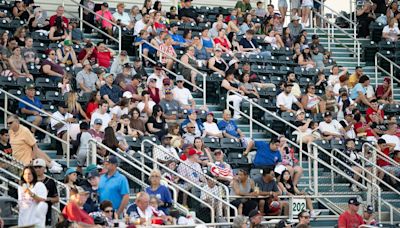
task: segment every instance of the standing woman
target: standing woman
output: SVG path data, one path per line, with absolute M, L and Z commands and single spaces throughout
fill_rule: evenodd
M 306 25 L 308 22 L 310 14 L 314 4 L 313 1 L 314 0 L 303 0 L 302 3 L 301 8 L 302 6 L 302 20 L 301 20 L 303 25 Z
M 288 7 L 288 5 L 287 0 L 279 0 L 278 3 L 278 8 L 280 13 L 282 17 L 281 18 L 281 23 L 284 24 L 287 11 Z
M 19 209 L 18 226 L 32 226 L 45 227 L 46 216 L 48 208 L 46 201 L 47 196 L 48 192 L 46 187 L 43 183 L 38 181 L 36 172 L 32 166 L 28 166 L 23 169 L 20 186 L 18 188 L 18 201 Z

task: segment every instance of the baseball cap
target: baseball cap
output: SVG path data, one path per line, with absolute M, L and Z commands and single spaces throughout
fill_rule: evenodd
M 131 92 L 129 91 L 125 91 L 122 96 L 124 98 L 126 98 L 131 99 L 133 96 Z
M 222 153 L 223 155 L 223 151 L 219 149 L 217 149 L 214 151 L 214 155 L 219 154 L 221 154 Z
M 92 170 L 91 172 L 87 173 L 87 178 L 89 179 L 93 177 L 99 177 L 100 175 L 98 171 L 96 170 Z
M 296 15 L 292 17 L 291 20 L 292 21 L 300 20 L 300 17 Z
M 210 115 L 214 117 L 214 113 L 212 112 L 208 112 L 207 115 Z
M 89 164 L 91 165 L 88 165 L 84 171 L 85 176 L 86 175 L 91 172 L 95 170 L 101 169 L 101 167 L 94 164 Z
M 170 85 L 171 83 L 169 78 L 167 77 L 163 79 L 163 85 Z
M 332 116 L 332 113 L 330 112 L 326 112 L 323 114 L 323 118 L 324 117 Z
M 347 89 L 345 88 L 340 88 L 339 90 L 339 94 L 346 93 L 347 93 Z
M 353 197 L 349 199 L 348 204 L 356 205 L 357 206 L 361 204 L 357 199 L 356 197 Z
M 102 125 L 103 121 L 101 120 L 103 119 L 97 118 L 94 120 L 94 124 L 98 124 Z
M 114 76 L 113 75 L 112 73 L 107 73 L 102 77 L 107 78 L 110 76 Z
M 128 54 L 126 50 L 121 50 L 120 55 L 124 55 L 127 56 Z
M 126 63 L 122 65 L 124 66 L 122 67 L 127 68 L 132 68 L 131 64 L 130 63 Z
M 192 156 L 199 153 L 194 149 L 193 148 L 189 150 L 188 153 L 189 156 Z
M 87 65 L 91 65 L 89 60 L 86 59 L 83 63 L 83 66 Z
M 160 62 L 158 62 L 153 66 L 156 68 L 162 68 L 163 66 L 164 65 Z
M 222 49 L 218 47 L 214 49 L 216 50 L 214 51 L 222 51 Z
M 296 116 L 302 114 L 300 113 L 305 113 L 304 110 L 299 109 L 299 110 L 296 111 Z
M 236 59 L 233 59 L 229 61 L 228 65 L 230 66 L 234 64 L 240 62 Z
M 192 109 L 188 109 L 190 110 L 187 110 L 187 114 L 190 115 L 193 113 L 196 113 L 196 111 Z
M 385 77 L 384 80 L 385 83 L 386 81 L 389 85 L 391 82 L 391 81 L 389 77 Z
M 31 83 L 29 85 L 28 83 L 25 87 L 26 90 L 35 89 L 35 84 Z
M 89 194 L 89 191 L 87 191 L 81 187 L 79 186 L 77 186 L 70 189 L 70 195 L 85 194 Z
M 307 45 L 302 45 L 301 47 L 301 51 L 306 50 L 304 49 L 308 49 L 311 48 Z
M 168 135 L 164 135 L 161 137 L 161 141 L 167 138 L 172 138 L 174 137 L 170 134 L 166 134 Z
M 319 39 L 319 36 L 317 34 L 313 34 L 312 36 L 312 40 L 317 39 Z
M 46 167 L 46 163 L 43 159 L 38 158 L 37 160 L 36 158 L 33 162 L 33 166 L 35 166 Z
M 111 155 L 107 157 L 104 162 L 107 162 L 112 164 L 116 164 L 117 166 L 118 162 L 118 158 L 116 156 L 112 155 Z
M 77 170 L 74 168 L 68 168 L 64 175 L 64 177 L 65 177 L 73 173 L 77 173 Z
M 255 209 L 249 212 L 249 217 L 250 219 L 256 216 L 261 215 L 262 215 L 260 211 L 257 210 L 259 209 Z
M 85 44 L 84 48 L 92 48 L 93 46 L 94 45 L 90 42 L 89 42 Z
M 369 205 L 365 208 L 365 212 L 367 212 L 369 214 L 373 214 L 374 212 L 373 206 Z
M 169 88 L 168 87 L 165 91 L 165 94 L 172 94 L 172 90 Z
M 109 7 L 108 3 L 106 2 L 105 1 L 102 5 L 102 6 L 107 7 Z
M 178 75 L 177 77 L 176 75 L 176 81 L 184 81 L 184 77 L 182 75 Z

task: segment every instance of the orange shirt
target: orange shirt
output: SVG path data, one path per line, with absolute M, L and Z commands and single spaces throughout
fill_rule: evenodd
M 34 136 L 30 131 L 29 129 L 22 125 L 20 125 L 18 131 L 16 132 L 10 129 L 9 133 L 10 137 L 10 143 L 13 151 L 12 154 L 16 159 L 26 165 L 30 164 L 33 158 L 33 151 L 32 147 L 36 144 L 36 140 Z

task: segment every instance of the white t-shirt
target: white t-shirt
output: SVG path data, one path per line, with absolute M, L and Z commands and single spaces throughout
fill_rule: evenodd
M 95 119 L 100 119 L 102 120 L 102 124 L 101 131 L 105 132 L 104 131 L 107 126 L 108 128 L 108 125 L 112 118 L 112 115 L 108 113 L 102 114 L 99 112 L 97 111 L 93 113 L 91 117 L 91 121 L 90 123 L 93 128 Z
M 144 19 L 140 20 L 135 23 L 134 30 L 134 35 L 139 35 L 139 32 L 144 29 L 146 25 L 143 21 L 143 20 Z M 150 29 L 151 32 L 151 26 L 149 26 L 148 30 Z
M 139 102 L 137 105 L 137 107 L 141 113 L 143 112 L 145 104 L 144 102 Z M 150 100 L 149 99 L 148 104 L 150 109 L 152 110 L 154 105 L 155 105 L 155 102 Z
M 329 124 L 324 121 L 322 122 L 320 122 L 319 127 L 320 131 L 323 133 L 327 132 L 336 134 L 340 135 L 341 134 L 340 129 L 342 129 L 343 128 L 337 120 L 332 120 Z
M 117 12 L 116 11 L 113 15 L 113 16 L 115 19 L 116 20 L 120 20 L 123 25 L 129 25 L 130 23 L 130 18 L 128 14 L 129 13 L 123 12 L 122 15 Z
M 395 145 L 394 151 L 395 150 L 400 150 L 400 141 L 399 137 L 395 135 L 390 135 L 386 134 L 381 137 L 381 138 L 385 140 L 387 144 L 388 143 L 394 143 Z
M 400 34 L 400 31 L 398 27 L 396 26 L 392 27 L 394 28 L 389 28 L 389 25 L 386 25 L 383 29 L 382 33 L 388 33 L 390 38 L 391 38 L 392 41 L 395 41 L 397 36 Z
M 73 115 L 69 113 L 67 113 L 64 115 L 63 115 L 58 111 L 54 113 L 53 112 L 52 117 L 50 123 L 52 129 L 56 131 L 55 126 L 56 125 L 61 122 L 57 121 L 59 120 L 66 120 L 70 118 L 73 118 Z M 57 130 L 57 134 L 58 134 L 63 131 L 66 131 L 68 128 L 70 124 L 66 124 Z
M 128 114 L 129 110 L 128 107 L 123 107 L 125 108 L 121 109 L 121 106 L 117 106 L 119 105 L 115 106 L 110 110 L 111 114 L 116 115 L 118 118 L 119 119 L 122 115 L 127 114 Z
M 276 105 L 279 109 L 282 104 L 286 109 L 292 109 L 292 104 L 298 102 L 297 98 L 292 94 L 286 95 L 285 92 L 281 92 L 277 97 Z
M 18 186 L 18 203 L 19 207 L 18 226 L 29 226 L 34 225 L 38 227 L 45 227 L 46 216 L 48 208 L 47 203 L 43 202 L 38 203 L 34 201 L 31 195 L 25 192 L 26 186 Z M 46 199 L 48 192 L 46 186 L 41 182 L 37 182 L 34 186 L 30 188 L 30 191 L 36 195 L 41 198 Z
M 183 87 L 183 88 L 174 87 L 174 89 L 172 90 L 174 97 L 174 99 L 178 101 L 181 105 L 189 105 L 189 101 L 194 99 L 191 93 L 188 89 Z
M 205 131 L 213 134 L 217 134 L 222 133 L 219 129 L 216 123 L 214 122 L 210 123 L 206 122 L 203 123 L 204 129 Z M 210 137 L 215 137 L 213 136 L 207 136 Z
M 150 79 L 154 79 L 153 78 L 157 80 L 156 83 L 156 88 L 157 88 L 161 91 L 163 88 L 163 79 L 166 78 L 163 74 L 161 77 L 156 75 L 156 73 L 155 75 L 154 73 L 150 75 L 147 79 L 147 85 L 150 81 Z
M 275 37 L 266 36 L 264 39 L 264 42 L 268 43 L 272 46 L 270 47 L 277 48 L 278 48 L 277 41 Z

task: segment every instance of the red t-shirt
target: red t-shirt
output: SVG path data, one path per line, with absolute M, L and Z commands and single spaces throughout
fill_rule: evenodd
M 73 202 L 69 202 L 64 208 L 62 213 L 65 218 L 71 221 L 78 222 L 82 222 L 82 223 L 94 225 L 94 221 L 93 218 L 88 215 L 85 211 L 80 208 L 74 203 Z
M 383 159 L 379 159 L 378 158 L 377 163 L 380 167 L 391 165 L 392 164 Z M 384 148 L 386 149 L 382 150 L 382 154 L 383 152 L 388 158 L 390 153 L 390 152 L 389 148 Z
M 359 123 L 354 124 L 354 129 L 356 133 L 361 133 L 356 131 L 358 130 L 358 129 L 363 127 L 366 126 L 366 125 L 361 122 L 357 122 Z M 369 127 L 368 127 L 365 132 L 368 134 L 365 136 L 374 136 L 374 135 L 371 128 Z
M 358 214 L 351 214 L 347 211 L 344 212 L 344 213 L 340 215 L 338 222 L 338 228 L 358 228 L 360 225 L 365 224 L 362 217 Z
M 89 61 L 93 66 L 96 62 L 96 56 L 94 50 L 91 55 L 86 59 L 89 60 Z M 81 61 L 85 57 L 87 52 L 86 51 L 85 49 L 84 49 L 80 51 L 77 57 L 78 61 Z
M 91 116 L 94 111 L 98 108 L 98 104 L 94 102 L 89 102 L 87 105 L 86 111 L 86 115 L 87 115 L 90 120 L 91 118 Z
M 228 49 L 230 49 L 229 46 L 227 39 L 225 38 L 222 40 L 221 40 L 218 38 L 214 38 L 214 41 L 215 45 L 219 44 L 224 47 Z
M 57 15 L 53 15 L 52 17 L 51 15 L 49 22 L 50 26 L 54 26 L 56 18 L 57 18 Z M 68 28 L 69 27 L 65 27 L 69 24 L 69 21 L 66 17 L 62 16 L 63 24 L 64 24 L 64 28 Z
M 97 56 L 97 61 L 98 65 L 107 68 L 109 68 L 111 64 L 111 52 L 108 51 L 104 52 L 98 52 L 97 49 L 94 51 L 96 58 Z
M 376 96 L 378 99 L 382 98 L 382 97 L 385 93 L 387 90 L 384 89 L 383 85 L 379 85 L 376 90 Z M 391 97 L 392 92 L 391 91 L 388 95 L 388 97 Z
M 372 114 L 374 114 L 378 112 L 373 109 L 369 107 L 366 111 L 366 119 L 367 123 L 371 122 L 371 120 L 369 116 Z M 382 119 L 384 116 L 384 111 L 382 110 L 380 111 Z

